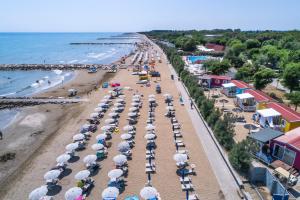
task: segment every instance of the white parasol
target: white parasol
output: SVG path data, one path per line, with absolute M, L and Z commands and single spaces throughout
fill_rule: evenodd
M 116 165 L 122 165 L 126 163 L 127 161 L 127 157 L 124 155 L 120 154 L 116 156 L 113 158 L 113 162 L 114 161 Z
M 177 153 L 179 154 L 175 154 L 173 157 L 174 160 L 179 163 L 183 163 L 187 161 L 187 159 L 188 159 L 186 154 Z
M 82 189 L 78 187 L 75 187 L 71 188 L 68 190 L 67 191 L 65 194 L 65 199 L 68 200 L 76 200 L 81 194 L 82 196 Z
M 73 151 L 77 149 L 78 147 L 78 143 L 72 143 L 70 144 L 69 144 L 64 148 L 68 151 Z
M 57 179 L 61 173 L 61 171 L 59 170 L 50 170 L 52 171 L 48 171 L 48 172 L 44 174 L 44 179 L 47 180 Z
M 148 199 L 152 199 L 156 198 L 158 194 L 157 190 L 153 187 L 145 187 L 140 191 L 140 195 L 143 199 L 148 200 Z
M 115 122 L 115 120 L 111 118 L 105 120 L 105 124 L 110 124 Z
M 129 111 L 131 112 L 135 112 L 139 109 L 135 107 L 132 107 L 128 109 L 130 110 Z
M 95 155 L 88 155 L 84 157 L 83 162 L 87 164 L 89 164 L 93 163 L 97 160 L 97 156 Z
M 116 179 L 122 176 L 123 175 L 123 171 L 120 169 L 114 169 L 108 172 L 108 177 L 111 179 Z
M 127 125 L 123 127 L 123 130 L 126 131 L 130 131 L 134 129 L 134 127 L 130 125 Z
M 82 134 L 77 134 L 73 136 L 73 139 L 74 141 L 86 139 L 84 138 L 86 137 Z
M 156 136 L 155 135 L 150 133 L 151 134 L 146 134 L 144 137 L 145 139 L 150 140 L 154 139 Z
M 104 140 L 108 137 L 107 136 L 106 134 L 100 134 L 96 136 L 96 140 L 100 141 L 98 140 Z
M 43 197 L 47 195 L 48 190 L 46 185 L 39 187 L 33 190 L 29 195 L 29 200 L 39 200 Z
M 88 178 L 90 174 L 90 171 L 88 170 L 83 170 L 81 171 L 80 171 L 74 176 L 76 180 L 84 180 Z
M 127 133 L 124 134 L 123 133 L 120 137 L 122 138 L 120 139 L 127 140 L 128 140 L 132 138 L 132 135 Z
M 63 154 L 59 156 L 56 158 L 57 163 L 65 163 L 72 157 L 68 154 Z
M 129 150 L 130 150 L 130 144 L 128 142 L 124 141 L 122 143 L 121 141 L 118 145 L 118 150 L 121 152 L 125 152 Z
M 98 144 L 93 144 L 91 147 L 92 149 L 96 151 L 103 150 L 104 149 L 104 145 L 102 144 L 96 143 Z
M 102 198 L 104 199 L 108 199 L 106 200 L 111 199 L 116 199 L 118 197 L 119 193 L 119 189 L 115 187 L 107 187 L 109 188 L 104 189 L 102 193 Z
M 148 124 L 145 129 L 148 130 L 154 130 L 155 128 L 155 126 L 151 124 Z

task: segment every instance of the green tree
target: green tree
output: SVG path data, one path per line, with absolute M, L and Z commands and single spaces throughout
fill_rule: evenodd
M 290 89 L 290 92 L 292 92 L 296 89 L 300 88 L 299 83 L 300 85 L 300 63 L 289 63 L 285 68 L 283 74 L 283 79 L 282 81 L 283 85 Z
M 213 101 L 206 99 L 207 100 L 203 100 L 200 108 L 201 113 L 204 118 L 207 119 L 207 118 L 210 114 L 214 108 L 214 104 Z
M 221 114 L 219 110 L 220 109 L 215 109 L 217 110 L 213 110 L 210 114 L 207 119 L 207 122 L 210 127 L 214 127 L 213 126 L 218 120 L 221 116 Z
M 237 170 L 243 172 L 248 172 L 251 162 L 251 156 L 248 142 L 247 140 L 243 140 L 235 145 L 233 147 L 229 153 L 229 160 L 232 166 Z
M 247 49 L 259 48 L 261 44 L 260 43 L 257 39 L 250 39 L 246 40 L 245 44 Z
M 275 73 L 272 69 L 268 68 L 263 68 L 254 74 L 254 84 L 255 88 L 259 90 L 264 89 L 267 85 L 268 84 L 272 82 L 275 77 Z
M 242 67 L 238 69 L 236 74 L 235 75 L 235 79 L 242 80 L 246 82 L 250 82 L 252 80 L 254 73 L 254 69 L 253 65 L 249 63 L 245 63 Z
M 213 61 L 215 60 L 208 61 L 203 64 L 203 68 L 206 69 L 207 69 L 213 73 L 213 74 L 218 75 L 224 74 L 228 71 L 231 66 L 229 61 L 225 59 L 224 60 L 220 62 L 221 61 Z
M 293 93 L 286 94 L 287 98 L 289 99 L 291 104 L 295 106 L 295 111 L 297 111 L 297 108 L 300 104 L 300 91 L 295 91 L 297 92 L 291 92 Z

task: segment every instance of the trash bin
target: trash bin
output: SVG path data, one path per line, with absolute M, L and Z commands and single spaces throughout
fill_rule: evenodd
M 173 81 L 174 79 L 174 75 L 172 73 L 171 78 Z

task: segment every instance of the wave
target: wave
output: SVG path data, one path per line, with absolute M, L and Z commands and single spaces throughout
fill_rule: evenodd
M 79 61 L 75 59 L 67 62 L 70 64 L 72 64 L 77 62 Z
M 87 57 L 90 58 L 99 59 L 106 55 L 108 53 L 98 53 L 100 54 L 94 53 L 88 53 Z

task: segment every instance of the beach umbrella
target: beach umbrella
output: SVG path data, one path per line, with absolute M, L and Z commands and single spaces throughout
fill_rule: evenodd
M 105 124 L 110 124 L 115 122 L 115 120 L 111 118 L 105 120 Z
M 146 134 L 144 138 L 148 140 L 151 140 L 155 138 L 156 136 L 155 135 L 150 133 L 151 134 Z
M 244 128 L 249 130 L 249 134 L 251 131 L 252 130 L 254 130 L 258 128 L 258 127 L 253 124 L 246 124 L 245 123 Z
M 104 111 L 104 109 L 100 107 L 98 107 L 93 110 L 96 112 L 100 112 Z
M 126 140 L 128 140 L 132 138 L 132 135 L 130 134 L 124 133 L 126 134 L 122 134 L 121 137 L 121 139 Z
M 67 191 L 65 194 L 65 199 L 68 200 L 76 200 L 81 194 L 82 196 L 82 189 L 78 187 L 75 187 L 71 188 L 68 190 Z
M 123 130 L 126 131 L 131 131 L 135 128 L 133 126 L 127 125 L 123 127 Z
M 110 110 L 113 112 L 118 112 L 120 109 L 121 108 L 115 107 Z
M 89 129 L 90 128 L 90 124 L 84 124 L 84 126 L 83 124 L 81 128 L 84 129 Z
M 130 90 L 132 88 L 128 86 L 126 86 L 125 85 L 124 90 Z
M 140 191 L 140 195 L 143 199 L 147 200 L 156 198 L 158 194 L 157 190 L 153 187 L 145 187 Z
M 174 110 L 174 107 L 172 106 L 167 106 L 166 109 L 169 110 Z
M 148 101 L 151 102 L 155 102 L 156 101 L 155 98 L 149 98 Z
M 155 128 L 155 126 L 151 124 L 149 124 L 146 126 L 146 130 L 154 130 Z
M 98 106 L 103 106 L 107 104 L 109 100 L 108 99 L 103 99 L 100 101 L 100 104 L 98 104 Z M 101 104 L 101 105 L 100 105 Z
M 100 130 L 105 131 L 109 131 L 111 128 L 112 127 L 107 125 L 100 128 L 102 129 Z
M 52 170 L 48 171 L 48 172 L 44 174 L 44 179 L 47 180 L 57 179 L 61 173 L 61 171 L 59 170 Z
M 105 99 L 110 99 L 112 97 L 110 95 L 106 95 L 102 98 Z
M 136 94 L 132 96 L 134 97 L 132 98 L 140 98 L 142 96 L 138 94 Z
M 86 137 L 82 134 L 77 134 L 73 136 L 73 140 L 75 141 L 80 140 L 82 140 Z
M 175 154 L 173 157 L 174 160 L 179 163 L 185 163 L 187 160 L 188 159 L 186 154 L 185 154 L 177 153 L 179 154 Z
M 123 100 L 125 99 L 120 98 L 116 99 L 116 101 L 117 103 L 121 103 L 125 101 Z
M 104 149 L 104 145 L 102 144 L 96 143 L 98 144 L 94 144 L 90 147 L 94 150 L 97 151 Z
M 46 185 L 42 185 L 44 186 L 41 186 L 33 190 L 29 195 L 29 200 L 39 200 L 43 197 L 47 195 L 48 190 Z
M 108 116 L 110 117 L 114 117 L 118 116 L 118 113 L 112 112 L 113 113 L 109 113 Z
M 222 103 L 222 107 L 224 108 L 224 104 L 230 102 L 226 99 L 222 99 L 218 101 L 221 103 Z
M 116 156 L 113 158 L 113 162 L 114 161 L 116 165 L 122 165 L 126 163 L 127 161 L 127 157 L 124 155 L 120 154 Z
M 108 177 L 111 179 L 116 179 L 122 176 L 123 175 L 123 171 L 120 169 L 114 169 L 108 172 Z
M 133 97 L 132 102 L 140 102 L 140 99 L 138 98 L 134 98 Z
M 153 94 L 151 94 L 147 97 L 150 98 L 155 98 L 155 95 Z
M 137 113 L 133 112 L 129 112 L 128 115 L 130 117 L 138 116 L 137 115 Z
M 132 107 L 128 109 L 130 110 L 129 111 L 131 112 L 135 112 L 139 109 L 135 107 Z
M 132 105 L 130 106 L 138 107 L 140 104 L 136 102 L 134 102 L 130 104 Z
M 91 113 L 90 116 L 90 118 L 96 118 L 100 115 L 97 113 Z
M 80 171 L 74 176 L 76 180 L 84 180 L 88 178 L 90 174 L 90 171 L 88 170 L 83 170 L 81 171 Z
M 70 144 L 69 144 L 64 148 L 68 151 L 73 151 L 78 148 L 79 144 L 78 146 L 78 143 L 72 143 Z
M 123 141 L 119 143 L 118 146 L 118 150 L 121 152 L 125 152 L 129 150 L 130 150 L 130 144 L 128 142 L 124 141 Z
M 107 103 L 106 105 L 106 101 L 101 103 L 100 104 L 99 102 L 98 107 L 104 107 L 108 105 Z M 102 101 L 103 101 L 103 100 L 102 99 Z
M 102 193 L 102 198 L 105 199 L 109 200 L 110 199 L 116 199 L 118 197 L 119 193 L 119 189 L 115 187 L 109 187 L 105 189 L 104 189 Z
M 121 103 L 115 103 L 114 106 L 117 107 L 122 107 L 125 106 Z
M 57 163 L 66 163 L 71 157 L 71 156 L 67 154 L 63 154 L 59 156 L 56 158 Z
M 88 155 L 84 157 L 83 162 L 87 164 L 93 163 L 97 160 L 97 156 L 95 155 Z

